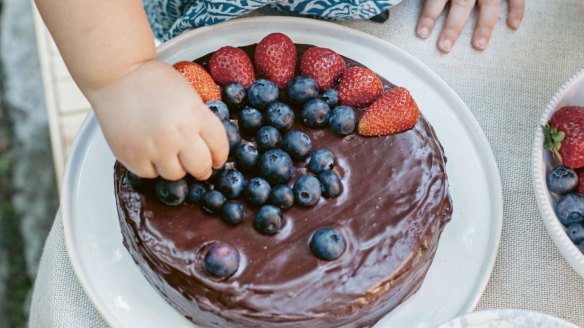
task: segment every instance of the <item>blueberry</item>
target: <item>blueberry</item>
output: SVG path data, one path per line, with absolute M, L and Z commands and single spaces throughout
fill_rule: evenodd
M 574 193 L 570 193 L 562 196 L 556 205 L 556 213 L 560 221 L 566 226 L 575 223 L 584 222 L 584 196 Z
M 241 108 L 245 99 L 246 93 L 245 88 L 239 83 L 230 83 L 225 86 L 222 91 L 222 97 L 225 102 L 228 106 L 232 108 L 237 109 Z
M 246 107 L 239 113 L 239 117 L 238 124 L 239 122 L 239 127 L 244 134 L 251 135 L 255 135 L 262 125 L 263 117 L 259 110 L 251 107 Z
M 264 79 L 260 79 L 255 81 L 249 88 L 247 93 L 249 102 L 252 106 L 262 110 L 266 108 L 271 103 L 277 100 L 279 95 L 279 90 L 276 85 L 272 82 Z
M 206 212 L 210 214 L 214 214 L 219 213 L 226 201 L 225 196 L 220 192 L 216 190 L 206 192 L 203 196 L 202 201 L 202 209 Z
M 206 103 L 207 106 L 221 121 L 228 120 L 230 115 L 229 110 L 226 104 L 219 100 L 212 100 Z
M 285 185 L 278 185 L 273 187 L 269 197 L 269 203 L 282 209 L 287 209 L 293 206 L 294 200 L 294 195 L 293 191 L 289 186 Z
M 279 184 L 284 183 L 290 180 L 292 176 L 294 168 L 292 160 L 287 153 L 280 149 L 271 149 L 262 154 L 259 161 L 259 165 L 260 175 L 263 177 L 269 182 L 273 184 Z
M 280 132 L 275 128 L 271 126 L 265 126 L 260 128 L 255 138 L 257 147 L 260 151 L 264 151 L 275 148 L 281 146 L 282 142 L 282 138 Z
M 270 205 L 265 205 L 260 208 L 255 217 L 254 222 L 254 226 L 257 231 L 263 234 L 268 235 L 274 235 L 279 232 L 282 228 L 284 224 L 284 220 L 282 216 L 281 210 L 277 207 Z
M 255 146 L 248 144 L 242 144 L 237 147 L 235 154 L 236 162 L 238 167 L 242 170 L 247 171 L 252 169 L 256 167 L 259 157 L 259 153 Z
M 245 200 L 251 204 L 256 205 L 261 205 L 267 202 L 271 191 L 271 187 L 269 183 L 265 179 L 258 177 L 254 177 L 249 180 L 247 184 L 244 192 L 244 196 Z
M 222 218 L 224 222 L 235 225 L 243 221 L 244 215 L 244 211 L 242 205 L 236 202 L 229 201 L 223 205 L 222 212 Z
M 230 149 L 232 151 L 240 144 L 241 140 L 241 138 L 237 126 L 227 120 L 228 121 L 223 121 L 224 126 L 227 134 L 227 137 Z
M 322 187 L 322 193 L 324 197 L 329 198 L 334 198 L 341 194 L 343 190 L 343 186 L 340 178 L 334 171 L 330 170 L 324 170 L 317 175 Z
M 299 178 L 294 184 L 293 188 L 295 203 L 304 206 L 312 206 L 316 204 L 319 200 L 321 196 L 321 184 L 317 178 L 313 176 L 309 175 L 304 175 Z
M 297 161 L 301 161 L 308 156 L 312 150 L 312 142 L 307 134 L 299 131 L 293 131 L 288 134 L 284 142 L 284 148 L 293 159 Z
M 330 88 L 332 89 L 328 89 L 322 93 L 321 98 L 323 100 L 331 107 L 333 107 L 337 105 L 338 101 L 338 92 L 334 89 Z
M 354 111 L 351 107 L 347 106 L 339 106 L 334 108 L 330 117 L 329 118 L 329 124 L 333 132 L 339 135 L 344 136 L 348 135 L 354 132 L 356 125 L 356 119 Z
M 578 244 L 584 242 L 584 223 L 571 223 L 567 228 L 566 232 L 571 240 L 576 244 Z
M 218 277 L 225 278 L 231 276 L 237 271 L 239 264 L 240 256 L 235 247 L 230 244 L 223 242 L 215 242 L 207 251 L 204 258 L 205 268 L 211 274 Z
M 239 196 L 243 192 L 245 184 L 245 180 L 243 175 L 240 171 L 233 169 L 228 169 L 223 171 L 220 175 L 218 179 L 217 185 L 217 189 L 223 193 L 226 197 L 231 198 L 235 198 Z
M 305 104 L 301 113 L 302 120 L 306 126 L 311 127 L 322 127 L 327 125 L 330 115 L 330 108 L 328 104 L 324 101 L 320 99 L 312 99 Z
M 321 148 L 313 152 L 309 161 L 308 165 L 310 170 L 315 173 L 318 173 L 324 170 L 331 170 L 334 166 L 334 157 L 333 153 L 329 150 L 325 148 Z
M 144 179 L 143 179 L 138 176 L 134 174 L 128 170 L 127 172 L 126 170 L 126 178 L 127 180 L 134 189 L 137 189 L 143 186 L 144 182 Z
M 312 236 L 310 242 L 310 248 L 314 255 L 323 260 L 330 261 L 338 259 L 344 252 L 346 248 L 346 243 L 344 237 L 336 228 L 330 227 L 325 227 L 317 230 Z
M 292 110 L 287 104 L 280 102 L 274 102 L 268 106 L 266 114 L 266 123 L 280 130 L 285 131 L 291 128 L 294 122 L 295 118 L 294 112 Z
M 570 191 L 574 189 L 578 184 L 578 177 L 575 171 L 564 166 L 561 165 L 548 172 L 546 179 L 547 185 L 550 191 L 562 194 Z
M 162 178 L 158 178 L 156 182 L 156 193 L 158 200 L 167 205 L 175 206 L 183 203 L 187 196 L 188 192 L 188 184 L 184 179 L 180 179 L 175 181 L 170 181 Z
M 196 181 L 194 182 L 189 183 L 188 190 L 188 194 L 186 200 L 190 203 L 199 203 L 206 192 L 207 188 L 205 184 L 201 182 Z
M 309 100 L 317 97 L 319 89 L 315 80 L 309 77 L 299 76 L 288 82 L 287 87 L 287 91 L 288 97 L 292 102 L 297 104 L 301 104 Z

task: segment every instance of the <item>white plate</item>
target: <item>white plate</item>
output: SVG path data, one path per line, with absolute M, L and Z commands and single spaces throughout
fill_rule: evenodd
M 477 312 L 457 318 L 441 325 L 436 328 L 578 328 L 577 326 L 558 318 L 538 312 L 524 310 L 508 309 L 503 309 L 499 310 L 493 310 Z
M 534 189 L 539 210 L 541 214 L 546 227 L 556 245 L 573 269 L 584 278 L 584 255 L 568 237 L 563 226 L 557 217 L 554 210 L 555 202 L 547 188 L 546 181 L 546 170 L 551 162 L 551 156 L 549 151 L 544 151 L 543 145 L 544 136 L 540 126 L 547 124 L 556 110 L 564 106 L 571 105 L 575 105 L 584 106 L 584 69 L 582 69 L 561 86 L 552 98 L 541 117 L 535 135 L 532 151 L 532 174 Z
M 379 322 L 375 327 L 431 327 L 472 310 L 478 301 L 488 281 L 496 257 L 502 226 L 502 195 L 499 174 L 488 142 L 468 108 L 447 84 L 422 63 L 398 48 L 367 34 L 326 22 L 297 18 L 263 17 L 238 20 L 186 33 L 160 47 L 158 56 L 169 64 L 181 60 L 191 60 L 226 45 L 245 45 L 257 42 L 269 32 L 278 31 L 286 33 L 297 43 L 313 44 L 331 48 L 366 65 L 392 82 L 409 88 L 423 113 L 435 128 L 448 156 L 447 170 L 450 180 L 454 209 L 453 221 L 448 224 L 442 236 L 436 256 L 423 285 L 417 294 Z M 146 280 L 123 246 L 114 199 L 113 172 L 114 158 L 109 150 L 95 119 L 92 115 L 85 123 L 73 147 L 65 178 L 62 200 L 66 244 L 72 264 L 81 284 L 97 309 L 112 327 L 167 327 L 191 327 L 190 323 L 169 305 Z M 448 302 L 443 301 L 448 294 Z

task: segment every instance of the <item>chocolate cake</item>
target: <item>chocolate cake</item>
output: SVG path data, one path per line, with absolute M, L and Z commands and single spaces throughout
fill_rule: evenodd
M 371 327 L 382 317 L 403 302 L 420 288 L 435 253 L 442 230 L 451 217 L 452 207 L 445 168 L 446 157 L 431 125 L 422 116 L 413 128 L 403 132 L 379 137 L 364 137 L 356 133 L 342 137 L 325 128 L 314 129 L 304 126 L 297 115 L 293 130 L 302 131 L 310 137 L 314 149 L 326 147 L 335 154 L 335 172 L 341 177 L 343 192 L 339 197 L 328 199 L 322 198 L 312 207 L 295 206 L 283 212 L 285 223 L 282 230 L 273 236 L 258 233 L 251 222 L 258 208 L 244 203 L 244 221 L 237 225 L 228 225 L 219 218 L 202 211 L 198 204 L 168 206 L 158 201 L 153 181 L 145 181 L 137 188 L 129 181 L 126 169 L 119 162 L 115 166 L 115 189 L 120 222 L 125 246 L 148 280 L 166 300 L 191 321 L 203 327 Z M 239 266 L 233 275 L 223 278 L 212 275 L 204 269 L 204 254 L 214 242 L 228 242 L 239 252 Z M 310 239 L 315 230 L 326 226 L 338 228 L 347 244 L 344 253 L 335 261 L 325 261 L 312 254 L 309 245 Z M 307 171 L 305 162 L 295 163 L 292 182 Z M 210 55 L 194 60 L 206 67 Z M 255 51 L 255 45 L 240 48 L 250 55 Z M 297 45 L 298 59 L 308 46 Z M 344 58 L 350 66 L 361 66 L 357 62 Z M 387 90 L 394 86 L 387 81 L 382 80 Z M 357 118 L 363 111 L 356 110 Z

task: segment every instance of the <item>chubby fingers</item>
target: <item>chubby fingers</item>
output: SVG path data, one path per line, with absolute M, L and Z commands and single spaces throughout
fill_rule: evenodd
M 518 28 L 524 16 L 525 10 L 525 0 L 509 0 L 509 12 L 507 22 L 508 26 L 514 29 Z
M 200 136 L 207 146 L 210 153 L 213 168 L 218 168 L 222 166 L 228 158 L 229 152 L 229 146 L 225 129 L 219 118 L 210 111 L 207 112 L 208 118 L 200 129 Z
M 472 44 L 474 48 L 478 50 L 485 50 L 492 34 L 492 32 L 495 27 L 499 17 L 500 0 L 479 0 L 478 3 L 480 8 L 477 23 L 472 39 Z
M 190 173 L 195 179 L 203 181 L 208 179 L 212 173 L 212 155 L 207 143 L 200 137 L 196 137 L 188 146 L 179 153 L 179 159 L 186 171 Z
M 129 165 L 122 163 L 129 171 L 138 176 L 144 178 L 150 179 L 155 178 L 159 175 L 155 166 L 153 163 L 146 159 L 140 161 L 136 161 L 137 165 Z
M 178 180 L 182 178 L 186 175 L 186 171 L 178 157 L 174 156 L 175 157 L 171 157 L 165 158 L 154 163 L 159 175 L 164 179 L 173 181 Z
M 438 40 L 438 48 L 445 53 L 450 52 L 461 32 L 467 22 L 475 4 L 475 0 L 452 0 L 450 10 L 444 26 Z

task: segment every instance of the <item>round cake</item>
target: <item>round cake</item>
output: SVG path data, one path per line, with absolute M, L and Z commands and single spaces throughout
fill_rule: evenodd
M 371 137 L 355 132 L 342 136 L 327 127 L 308 127 L 300 112 L 303 105 L 292 102 L 283 87 L 278 100 L 290 105 L 296 114 L 293 126 L 281 134 L 286 137 L 292 131 L 300 131 L 309 136 L 313 150 L 326 148 L 334 154 L 334 166 L 332 170 L 342 183 L 342 192 L 334 197 L 320 197 L 313 206 L 294 205 L 281 211 L 282 225 L 275 234 L 262 233 L 254 223 L 260 207 L 243 200 L 244 196 L 240 195 L 231 199 L 243 208 L 243 220 L 237 224 L 228 224 L 218 216 L 203 210 L 200 204 L 184 201 L 174 207 L 161 202 L 156 190 L 157 180 L 138 180 L 119 163 L 115 164 L 115 190 L 124 244 L 148 280 L 167 301 L 191 321 L 203 327 L 370 327 L 420 288 L 435 253 L 442 230 L 451 217 L 452 207 L 445 168 L 446 158 L 432 127 L 421 115 L 413 127 L 401 132 Z M 325 227 L 334 228 L 344 243 L 340 253 L 333 259 L 324 259 L 311 247 L 316 231 Z M 211 247 L 225 243 L 236 251 L 236 270 L 225 275 L 215 274 L 209 270 L 208 254 Z M 312 175 L 308 156 L 301 160 L 295 160 L 291 177 L 285 184 L 293 187 L 301 176 Z M 212 73 L 209 62 L 213 54 L 193 60 Z M 311 46 L 295 45 L 297 63 Z M 238 48 L 253 58 L 257 44 Z M 258 169 L 243 171 L 245 182 L 258 175 Z M 231 152 L 226 168 L 234 170 L 239 166 Z M 238 110 L 231 110 L 231 123 L 238 127 Z M 364 67 L 359 63 L 343 57 L 348 67 Z M 254 139 L 243 134 L 240 142 L 255 145 Z M 356 121 L 360 121 L 366 110 L 355 108 Z M 266 78 L 266 72 L 256 67 L 255 78 Z M 212 179 L 206 183 L 207 190 L 218 189 Z M 385 93 L 394 86 L 382 78 Z M 300 75 L 300 65 L 296 65 L 294 75 Z M 194 183 L 194 179 L 186 177 L 187 184 Z

